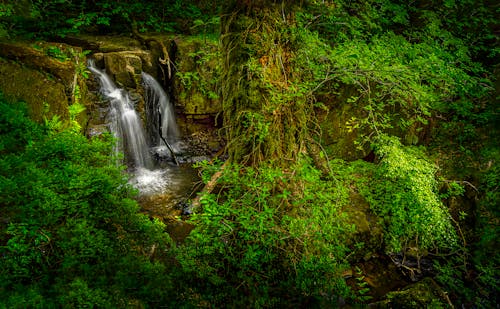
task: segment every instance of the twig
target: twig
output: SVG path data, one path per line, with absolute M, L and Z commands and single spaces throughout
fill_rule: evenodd
M 175 154 L 171 146 L 170 145 L 163 136 L 162 131 L 161 123 L 162 123 L 161 115 L 160 111 L 158 114 L 159 120 L 158 132 L 160 137 L 162 140 L 164 142 L 171 153 L 174 160 L 177 166 L 179 165 L 179 163 Z

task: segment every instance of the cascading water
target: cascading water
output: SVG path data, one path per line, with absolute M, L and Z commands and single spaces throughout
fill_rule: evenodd
M 141 119 L 135 110 L 133 102 L 126 91 L 117 87 L 110 77 L 103 71 L 98 69 L 93 61 L 89 61 L 88 68 L 97 78 L 101 87 L 100 91 L 110 103 L 108 117 L 110 130 L 117 138 L 116 151 L 124 151 L 132 168 L 128 170 L 132 176 L 129 182 L 140 191 L 141 205 L 148 209 L 154 208 L 154 212 L 159 213 L 168 205 L 174 205 L 176 201 L 183 200 L 191 191 L 193 182 L 198 180 L 196 171 L 189 166 L 176 166 L 161 164 L 154 165 L 147 142 L 148 138 L 144 132 Z M 146 120 L 147 120 L 150 145 L 156 148 L 162 143 L 158 129 L 161 128 L 162 136 L 178 151 L 181 144 L 179 137 L 179 132 L 175 120 L 173 108 L 166 93 L 155 79 L 147 73 L 143 73 L 142 77 L 146 94 Z
M 151 139 L 152 145 L 161 146 L 162 143 L 159 132 L 161 132 L 162 137 L 166 139 L 170 143 L 174 144 L 179 139 L 179 131 L 176 122 L 173 107 L 168 96 L 159 83 L 150 75 L 148 73 L 142 72 L 142 77 L 144 88 L 145 88 L 146 114 L 148 125 L 148 129 Z
M 101 92 L 110 102 L 110 110 L 109 115 L 111 123 L 110 129 L 113 135 L 118 139 L 118 143 L 117 147 L 122 149 L 128 157 L 133 163 L 135 168 L 152 168 L 153 165 L 142 124 L 139 116 L 134 107 L 133 102 L 127 92 L 123 89 L 118 88 L 107 74 L 96 68 L 95 64 L 91 59 L 88 63 L 88 68 L 97 78 L 101 87 Z

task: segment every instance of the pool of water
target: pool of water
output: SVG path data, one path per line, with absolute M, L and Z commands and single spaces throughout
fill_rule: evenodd
M 174 217 L 181 214 L 181 210 L 175 206 L 180 202 L 184 202 L 194 197 L 201 187 L 200 178 L 197 170 L 192 167 L 191 164 L 171 165 L 167 165 L 151 170 L 143 168 L 134 169 L 130 172 L 132 176 L 129 183 L 139 190 L 138 201 L 143 211 L 151 216 L 165 219 L 169 217 Z

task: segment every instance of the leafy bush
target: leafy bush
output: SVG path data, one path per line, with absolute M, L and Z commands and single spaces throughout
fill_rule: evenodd
M 349 296 L 350 292 L 340 274 L 346 267 L 345 257 L 348 251 L 343 242 L 350 228 L 344 223 L 344 217 L 338 213 L 346 198 L 346 192 L 332 183 L 320 180 L 320 173 L 307 163 L 302 162 L 286 171 L 271 166 L 261 166 L 257 169 L 235 165 L 226 166 L 219 181 L 222 190 L 217 194 L 203 195 L 203 212 L 195 215 L 191 221 L 196 226 L 186 241 L 178 250 L 177 258 L 182 267 L 182 285 L 192 287 L 193 293 L 186 296 L 186 301 L 196 305 L 208 302 L 213 305 L 245 305 L 251 303 L 257 306 L 269 306 L 293 302 L 299 304 L 309 299 L 331 297 L 338 295 Z M 205 165 L 210 170 L 214 169 L 209 165 Z
M 498 267 L 500 260 L 500 251 L 497 244 L 497 240 L 500 235 L 498 220 L 499 215 L 500 195 L 498 188 L 500 181 L 500 168 L 497 159 L 499 154 L 498 143 L 494 142 L 483 150 L 485 160 L 491 159 L 489 165 L 480 175 L 480 184 L 478 188 L 480 195 L 475 211 L 468 215 L 475 217 L 475 227 L 466 234 L 467 240 L 459 254 L 436 261 L 436 267 L 439 271 L 437 279 L 450 293 L 457 303 L 469 304 L 477 308 L 492 308 L 498 303 L 499 297 L 497 292 L 500 287 L 500 271 Z
M 457 236 L 450 219 L 450 215 L 439 198 L 436 176 L 437 167 L 428 161 L 422 150 L 415 147 L 404 147 L 396 137 L 380 136 L 375 147 L 375 152 L 380 159 L 379 165 L 371 171 L 369 183 L 361 183 L 359 187 L 362 193 L 369 202 L 371 207 L 378 216 L 382 218 L 386 226 L 385 232 L 386 248 L 387 252 L 399 252 L 413 247 L 419 250 L 451 250 L 457 246 Z
M 138 292 L 125 290 L 127 282 L 136 281 L 143 276 L 152 280 L 160 275 L 167 281 L 163 268 L 146 258 L 146 254 L 153 246 L 163 252 L 168 249 L 169 237 L 164 231 L 164 225 L 158 221 L 152 221 L 140 213 L 122 168 L 115 165 L 116 160 L 111 156 L 112 143 L 110 138 L 88 140 L 70 129 L 60 132 L 51 132 L 25 118 L 21 110 L 2 101 L 0 105 L 0 133 L 2 142 L 0 164 L 0 201 L 2 217 L 0 229 L 0 253 L 3 262 L 0 272 L 0 298 L 3 306 L 16 307 L 28 304 L 35 307 L 44 306 L 107 307 L 111 304 L 118 305 L 126 299 L 144 296 Z M 149 287 L 149 279 L 142 285 Z M 147 303 L 149 299 L 142 300 Z
M 122 1 L 97 0 L 91 1 L 75 1 L 55 0 L 49 1 L 33 0 L 28 2 L 5 4 L 0 4 L 0 37 L 19 34 L 31 37 L 63 37 L 80 33 L 85 31 L 102 32 L 123 31 L 124 27 L 130 31 L 134 28 L 141 32 L 147 31 L 168 32 L 176 31 L 197 33 L 202 32 L 212 32 L 217 30 L 218 19 L 213 16 L 216 12 L 210 3 L 195 1 L 183 1 L 179 0 L 163 1 L 136 1 L 132 0 Z M 206 27 L 199 27 L 201 22 Z

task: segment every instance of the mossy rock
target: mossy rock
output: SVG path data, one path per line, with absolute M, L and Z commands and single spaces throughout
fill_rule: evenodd
M 175 41 L 177 48 L 176 57 L 175 59 L 177 71 L 173 81 L 174 90 L 174 94 L 176 101 L 176 106 L 183 108 L 186 115 L 212 115 L 216 114 L 222 110 L 222 105 L 218 97 L 217 82 L 219 73 L 218 48 L 217 42 L 213 42 L 202 38 L 191 37 L 189 38 L 177 38 Z
M 383 230 L 379 223 L 378 219 L 371 210 L 368 202 L 358 193 L 351 189 L 349 196 L 349 204 L 342 210 L 347 216 L 347 223 L 355 225 L 355 232 L 347 239 L 347 245 L 354 247 L 358 244 L 364 243 L 360 252 L 355 252 L 356 254 L 352 255 L 352 259 L 355 260 L 366 259 L 374 252 L 376 252 L 383 248 Z
M 138 40 L 134 39 L 129 36 L 120 36 L 88 35 L 82 34 L 77 36 L 69 36 L 64 38 L 64 41 L 71 45 L 80 46 L 85 50 L 89 50 L 95 52 L 100 52 L 105 53 L 138 50 L 142 48 L 141 44 Z
M 398 308 L 402 309 L 431 308 L 449 308 L 451 307 L 445 297 L 446 295 L 439 285 L 431 278 L 427 277 L 417 283 L 409 285 L 400 291 L 396 291 L 390 292 L 386 295 L 384 300 L 376 303 L 370 304 L 369 308 Z
M 37 70 L 29 68 L 18 63 L 5 60 L 0 58 L 0 88 L 7 99 L 14 101 L 20 100 L 25 101 L 28 105 L 30 117 L 38 122 L 42 122 L 44 118 L 50 119 L 54 116 L 59 116 L 62 121 L 69 121 L 68 102 L 70 101 L 66 95 L 66 90 L 64 85 L 51 75 L 42 73 Z
M 326 97 L 322 98 L 325 104 L 328 108 L 328 112 L 320 112 L 319 116 L 320 124 L 322 131 L 322 142 L 329 156 L 333 158 L 339 158 L 350 161 L 356 160 L 365 157 L 370 151 L 369 147 L 359 147 L 356 143 L 361 135 L 368 134 L 355 127 L 357 119 L 361 119 L 365 117 L 364 112 L 360 107 L 347 103 L 347 99 L 351 94 L 349 89 L 344 89 L 344 93 L 334 97 Z
M 36 44 L 29 42 L 0 42 L 0 57 L 16 61 L 33 69 L 51 74 L 55 80 L 60 80 L 67 88 L 71 85 L 73 81 L 75 71 L 75 67 L 70 56 L 71 50 L 74 52 L 81 52 L 81 49 L 60 43 L 48 44 L 50 43 L 40 44 Z M 53 50 L 53 54 L 49 52 Z

